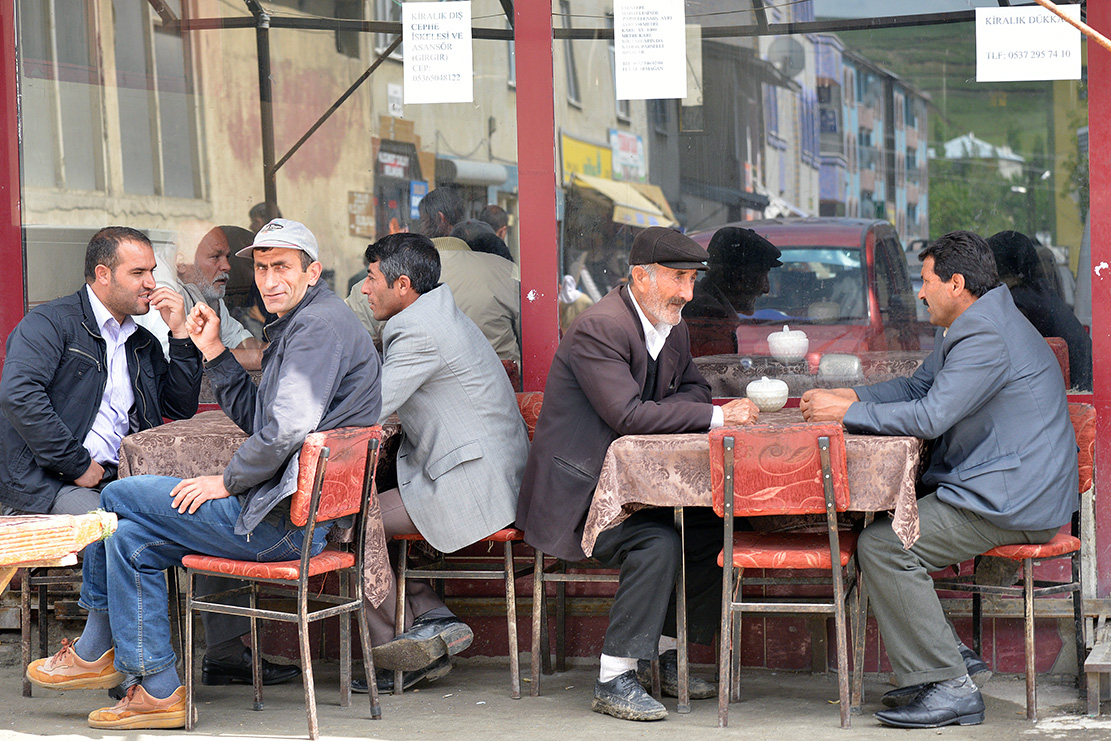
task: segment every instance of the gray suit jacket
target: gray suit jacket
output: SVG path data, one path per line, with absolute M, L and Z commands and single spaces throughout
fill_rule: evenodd
M 397 461 L 399 489 L 405 508 L 422 535 L 437 549 L 450 553 L 513 523 L 523 468 L 528 454 L 527 431 L 507 374 L 480 329 L 458 309 L 449 286 L 440 285 L 388 320 L 383 328 L 382 421 L 396 411 L 404 430 Z
M 1078 505 L 1078 468 L 1076 444 L 1059 367 L 1046 342 L 1017 309 L 1006 286 L 1000 286 L 980 297 L 955 320 L 943 337 L 939 331 L 934 350 L 912 376 L 855 389 L 861 401 L 851 405 L 843 420 L 847 430 L 873 433 L 910 435 L 937 441 L 922 483 L 936 491 L 940 501 L 978 513 L 1000 527 L 1015 530 L 1037 530 L 1064 525 Z

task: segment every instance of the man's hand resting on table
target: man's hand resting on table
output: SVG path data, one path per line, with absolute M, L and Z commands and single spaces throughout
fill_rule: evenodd
M 756 423 L 759 416 L 759 409 L 753 401 L 746 398 L 731 401 L 722 406 L 724 417 L 724 425 L 728 427 L 733 427 L 746 425 Z
M 171 492 L 173 499 L 172 506 L 180 513 L 194 514 L 205 501 L 226 498 L 232 495 L 224 486 L 222 475 L 212 475 L 182 480 Z
M 800 400 L 800 408 L 805 421 L 831 421 L 842 423 L 844 416 L 851 404 L 860 400 L 855 391 L 847 388 L 837 389 L 810 389 L 803 394 Z

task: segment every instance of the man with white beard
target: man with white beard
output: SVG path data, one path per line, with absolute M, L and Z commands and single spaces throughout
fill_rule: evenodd
M 223 299 L 230 272 L 230 246 L 222 229 L 208 222 L 196 220 L 188 220 L 179 224 L 175 240 L 167 254 L 158 254 L 158 265 L 154 274 L 157 284 L 168 286 L 183 296 L 187 315 L 197 303 L 204 302 L 219 314 L 221 340 L 231 351 L 236 360 L 247 370 L 258 370 L 261 366 L 262 352 L 265 345 L 230 315 Z M 168 354 L 169 330 L 156 311 L 136 318 L 137 322 L 151 331 L 161 341 L 164 354 Z

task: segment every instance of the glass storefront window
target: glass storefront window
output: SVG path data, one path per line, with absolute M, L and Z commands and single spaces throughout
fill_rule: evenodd
M 561 0 L 553 5 L 556 167 L 562 190 L 559 275 L 565 299 L 560 307 L 562 324 L 628 278 L 627 249 L 638 231 L 653 224 L 681 229 L 706 246 L 723 225 L 751 229 L 779 249 L 778 266 L 750 256 L 751 243 L 711 251 L 710 265 L 685 312 L 697 361 L 719 396 L 741 396 L 748 381 L 769 373 L 787 380 L 793 396 L 811 387 L 879 381 L 911 370 L 933 347 L 935 330 L 916 294 L 921 284 L 919 252 L 933 238 L 961 228 L 987 237 L 1010 231 L 1030 238 L 1026 244 L 1006 239 L 999 258 L 1001 276 L 1037 330 L 1066 340 L 1073 390 L 1091 390 L 1090 288 L 1083 284 L 1089 268 L 1084 226 L 1087 216 L 1086 81 L 977 83 L 973 6 L 997 3 L 884 3 L 880 19 L 874 4 L 824 0 L 770 4 L 686 2 L 688 91 L 683 99 L 616 101 L 612 74 L 612 4 L 595 0 Z M 766 336 L 786 324 L 807 332 L 811 349 L 805 362 L 783 365 L 770 356 Z

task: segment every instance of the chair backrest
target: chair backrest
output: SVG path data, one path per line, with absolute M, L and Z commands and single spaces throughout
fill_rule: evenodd
M 1079 464 L 1079 492 L 1084 493 L 1093 485 L 1093 475 L 1094 448 L 1096 432 L 1096 411 L 1094 405 L 1083 403 L 1069 403 L 1069 411 L 1075 434 L 1078 448 Z
M 1060 366 L 1061 371 L 1065 388 L 1067 389 L 1071 388 L 1071 371 L 1069 357 L 1069 348 L 1066 340 L 1059 337 L 1046 337 L 1045 339 L 1050 348 L 1053 352 Z
M 349 427 L 311 433 L 306 438 L 300 451 L 298 485 L 290 504 L 290 518 L 294 525 L 303 526 L 308 522 L 313 492 L 322 451 L 328 451 L 316 517 L 318 523 L 358 513 L 360 509 L 369 442 L 376 439 L 380 444 L 383 432 L 380 425 L 368 427 Z
M 543 392 L 524 392 L 516 394 L 519 409 L 527 427 L 529 440 L 532 441 L 541 409 L 543 400 Z
M 831 475 L 836 511 L 844 511 L 849 504 L 844 436 L 841 425 L 834 423 L 798 423 L 789 425 L 753 425 L 736 428 L 720 428 L 710 432 L 711 480 L 714 510 L 720 516 L 724 515 L 725 479 L 725 440 L 732 437 L 734 443 L 733 464 L 734 516 L 759 516 L 826 513 L 826 503 L 819 437 L 829 438 Z

